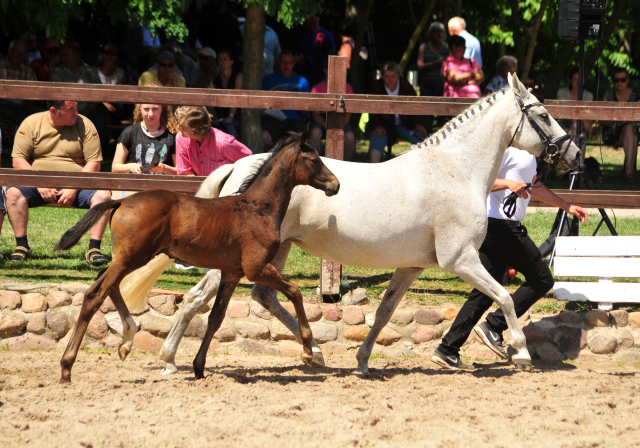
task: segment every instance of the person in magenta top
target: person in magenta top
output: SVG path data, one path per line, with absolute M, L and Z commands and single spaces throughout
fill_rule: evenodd
M 175 113 L 180 131 L 176 137 L 176 163 L 178 175 L 193 175 L 206 176 L 222 165 L 233 163 L 242 158 L 252 154 L 251 150 L 232 136 L 212 127 L 210 115 L 204 106 L 181 106 Z
M 475 60 L 464 58 L 464 54 L 466 46 L 464 38 L 460 36 L 455 35 L 450 37 L 448 43 L 451 53 L 442 64 L 441 73 L 445 83 L 444 90 L 444 97 L 458 97 L 481 98 L 481 93 L 480 85 L 484 80 L 484 75 L 482 70 Z

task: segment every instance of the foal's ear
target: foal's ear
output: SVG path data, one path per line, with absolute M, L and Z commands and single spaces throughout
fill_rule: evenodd
M 301 145 L 307 142 L 309 138 L 310 133 L 311 125 L 310 123 L 307 123 L 300 137 L 300 143 Z
M 517 76 L 517 74 L 513 74 L 509 73 L 508 76 L 508 82 L 516 94 L 523 98 L 523 99 L 527 99 L 530 95 L 528 89 L 522 84 Z

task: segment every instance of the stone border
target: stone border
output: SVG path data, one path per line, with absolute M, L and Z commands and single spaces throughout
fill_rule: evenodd
M 581 312 L 565 311 L 553 316 L 526 315 L 519 318 L 532 356 L 542 361 L 557 362 L 566 359 L 588 360 L 611 359 L 627 362 L 640 362 L 640 312 L 594 310 Z M 12 350 L 65 348 L 76 320 L 88 285 L 80 283 L 38 283 L 7 285 L 0 292 L 0 349 Z M 303 351 L 291 333 L 265 309 L 246 295 L 231 300 L 224 320 L 211 347 L 212 351 L 228 346 L 248 352 L 297 356 Z M 366 337 L 374 321 L 376 307 L 369 304 L 365 290 L 357 289 L 348 295 L 338 304 L 313 303 L 312 299 L 305 299 L 305 310 L 315 338 L 325 353 L 346 353 L 355 351 Z M 429 356 L 458 313 L 458 308 L 410 307 L 404 301 L 378 337 L 374 352 L 389 357 L 414 356 L 421 353 Z M 181 306 L 183 293 L 153 289 L 147 309 L 133 317 L 140 329 L 134 340 L 134 349 L 157 353 L 169 332 Z M 116 350 L 122 340 L 122 323 L 111 301 L 107 299 L 89 324 L 84 342 L 92 350 Z M 495 360 L 495 355 L 473 336 L 463 347 L 462 355 L 472 360 Z M 204 336 L 209 308 L 192 319 L 184 336 L 198 342 Z M 283 307 L 295 315 L 292 303 L 282 302 Z

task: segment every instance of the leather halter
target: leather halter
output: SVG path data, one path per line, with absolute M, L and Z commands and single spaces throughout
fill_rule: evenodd
M 562 156 L 563 158 L 570 146 L 570 142 L 561 154 L 560 151 L 565 141 L 572 139 L 567 133 L 554 139 L 545 133 L 543 129 L 538 124 L 529 114 L 530 107 L 543 106 L 541 102 L 537 102 L 526 105 L 520 96 L 516 94 L 515 97 L 522 112 L 522 116 L 509 145 L 510 147 L 518 131 L 522 125 L 526 116 L 531 126 L 539 136 L 542 142 L 546 145 L 540 157 L 546 162 L 551 163 L 557 163 Z

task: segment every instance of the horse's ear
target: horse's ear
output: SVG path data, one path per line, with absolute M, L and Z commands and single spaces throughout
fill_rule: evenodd
M 310 123 L 307 123 L 301 135 L 300 142 L 301 145 L 307 142 L 309 138 L 310 133 L 311 125 Z
M 530 95 L 528 90 L 520 81 L 516 73 L 513 74 L 509 73 L 508 76 L 508 82 L 516 94 L 520 96 L 525 99 Z

